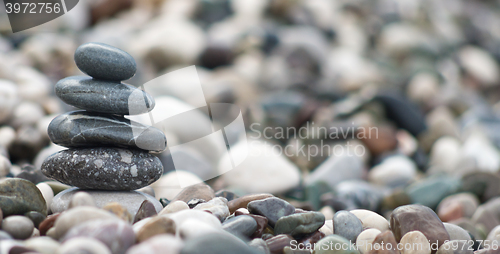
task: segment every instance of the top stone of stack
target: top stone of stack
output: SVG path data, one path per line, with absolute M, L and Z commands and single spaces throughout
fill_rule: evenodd
M 136 69 L 136 63 L 132 56 L 120 49 L 101 43 L 86 43 L 77 48 L 74 56 L 77 67 L 86 74 L 96 79 L 112 81 L 121 81 L 129 79 L 135 75 Z

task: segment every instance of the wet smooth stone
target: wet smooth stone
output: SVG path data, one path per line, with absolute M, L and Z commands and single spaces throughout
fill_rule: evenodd
M 325 224 L 325 218 L 323 214 L 319 212 L 306 212 L 304 213 L 298 213 L 286 216 L 279 218 L 275 225 L 274 230 L 275 234 L 290 234 L 294 236 L 301 234 L 308 234 L 313 232 L 317 230 Z
M 316 249 L 314 249 L 313 254 L 333 254 L 331 253 L 340 254 L 358 254 L 360 253 L 348 240 L 343 237 L 339 235 L 331 235 L 327 236 L 316 243 Z
M 465 242 L 457 240 L 453 240 L 446 243 L 441 246 L 436 253 L 439 254 L 470 254 L 474 253 L 474 252 L 470 245 L 470 242 Z M 498 249 L 494 251 L 498 253 Z
M 128 211 L 128 210 L 116 202 L 111 202 L 101 208 L 114 214 L 119 218 L 129 223 L 130 223 L 134 222 L 132 221 L 133 217 L 132 216 Z
M 144 200 L 138 210 L 134 218 L 133 223 L 134 223 L 143 219 L 146 218 L 154 216 L 158 214 L 154 205 L 150 201 L 146 200 Z
M 401 238 L 400 244 L 403 246 L 401 252 L 403 254 L 430 254 L 431 252 L 431 248 L 430 244 L 424 234 L 419 231 L 411 231 L 407 233 Z
M 472 217 L 479 204 L 479 201 L 476 196 L 470 193 L 461 193 L 452 195 L 445 198 L 440 202 L 437 208 L 437 213 L 442 221 L 450 221 L 458 219 L 463 217 L 470 218 Z
M 265 242 L 266 242 L 271 254 L 277 254 L 282 253 L 283 248 L 287 246 L 291 246 L 293 240 L 294 240 L 290 235 L 280 234 L 265 240 Z
M 164 216 L 155 216 L 150 219 L 145 225 L 140 228 L 136 235 L 138 242 L 142 242 L 148 239 L 157 235 L 164 234 L 170 234 L 174 235 L 176 231 L 176 226 L 175 222 L 171 219 Z
M 178 200 L 170 203 L 159 212 L 159 215 L 167 214 L 172 213 L 183 210 L 190 209 L 186 202 L 179 200 Z
M 30 211 L 32 212 L 25 213 L 24 216 L 30 219 L 33 223 L 36 228 L 39 228 L 40 223 L 46 219 L 46 216 L 40 213 L 35 211 Z
M 55 213 L 46 217 L 46 219 L 41 222 L 38 228 L 39 228 L 40 234 L 42 236 L 46 235 L 47 231 L 51 228 L 52 228 L 56 220 L 60 214 L 61 213 Z
M 117 202 L 121 205 L 126 208 L 131 215 L 135 216 L 140 206 L 144 200 L 150 201 L 155 207 L 157 211 L 161 211 L 162 205 L 155 198 L 141 192 L 135 191 L 124 191 L 116 192 L 93 190 L 85 190 L 85 192 L 89 194 L 95 202 L 96 207 L 103 207 L 111 202 Z M 72 188 L 64 191 L 55 196 L 51 208 L 52 212 L 56 213 L 58 212 L 62 212 L 68 209 L 69 202 L 75 194 L 82 190 L 78 188 Z
M 356 245 L 361 253 L 368 253 L 372 248 L 373 250 L 373 246 L 372 244 L 374 240 L 381 232 L 380 230 L 374 228 L 370 228 L 363 231 L 359 234 L 356 240 Z
M 469 241 L 471 240 L 471 238 L 468 232 L 464 229 L 454 224 L 447 223 L 443 223 L 444 226 L 448 233 L 450 237 L 450 241 L 454 240 Z
M 430 242 L 430 244 L 437 244 L 437 247 L 441 246 L 445 241 L 450 239 L 448 234 L 442 222 L 432 209 L 421 205 L 407 205 L 396 208 L 392 213 L 390 217 L 390 225 L 395 237 L 397 241 L 400 241 L 404 234 L 408 232 L 417 230 L 423 233 Z M 431 253 L 435 253 L 434 249 Z
M 397 254 L 401 253 L 397 250 L 397 243 L 395 239 L 394 235 L 391 230 L 386 230 L 388 231 L 383 232 L 376 236 L 372 243 L 372 247 L 373 246 L 377 245 L 379 247 L 389 245 L 389 247 L 393 246 L 391 247 L 393 248 L 379 248 L 378 249 L 373 248 L 366 253 L 373 254 Z
M 54 224 L 56 236 L 58 239 L 62 237 L 73 227 L 88 221 L 99 219 L 112 219 L 119 220 L 115 215 L 107 211 L 93 207 L 87 207 L 83 206 L 73 208 L 61 214 L 56 220 Z
M 116 148 L 101 148 L 69 149 L 58 152 L 48 157 L 42 165 L 42 172 L 46 175 L 52 178 L 67 184 L 86 189 L 107 190 L 134 190 L 148 185 L 156 181 L 161 177 L 163 170 L 163 166 L 157 157 L 144 151 L 136 150 L 128 150 Z
M 256 200 L 259 200 L 275 196 L 271 194 L 249 194 L 251 195 L 247 195 L 233 199 L 228 202 L 228 206 L 231 214 L 235 212 L 237 209 L 242 208 L 246 208 L 249 202 Z
M 71 254 L 75 253 L 96 254 L 112 254 L 112 253 L 107 246 L 98 240 L 88 237 L 75 237 L 63 243 L 56 254 Z
M 68 206 L 68 208 L 71 208 L 79 206 L 90 206 L 95 207 L 96 205 L 94 200 L 92 196 L 86 192 L 84 191 L 77 191 L 72 197 L 70 202 Z
M 345 238 L 353 243 L 355 243 L 358 235 L 362 232 L 363 228 L 361 221 L 353 214 L 347 211 L 339 211 L 335 213 L 333 220 L 334 228 L 334 233 L 341 236 Z
M 114 219 L 100 220 L 98 219 L 84 222 L 73 227 L 66 233 L 61 241 L 64 242 L 69 240 L 69 239 L 81 237 L 90 237 L 98 240 L 106 245 L 110 249 L 113 254 L 122 254 L 135 243 L 135 235 L 131 225 L 123 221 Z
M 154 108 L 155 104 L 153 97 L 140 89 L 127 84 L 94 79 L 84 76 L 71 76 L 63 79 L 56 83 L 55 88 L 56 95 L 63 101 L 68 104 L 78 108 L 94 112 L 123 115 L 135 115 L 149 112 Z
M 234 200 L 234 199 L 239 198 L 239 196 L 233 192 L 226 190 L 220 190 L 215 193 L 216 198 L 217 197 L 223 197 L 227 199 L 229 201 L 227 202 Z
M 352 210 L 348 211 L 350 212 L 356 216 L 361 222 L 363 226 L 363 228 L 375 228 L 381 231 L 382 232 L 384 232 L 390 228 L 389 221 L 382 216 L 372 211 L 367 210 L 363 209 L 354 209 L 356 210 Z
M 151 238 L 145 241 L 135 245 L 130 248 L 127 252 L 127 254 L 179 254 L 183 246 L 183 241 L 170 235 L 159 235 Z
M 256 254 L 256 252 L 244 242 L 228 233 L 223 233 L 215 232 L 210 234 L 197 237 L 191 238 L 184 243 L 184 247 L 180 253 L 183 254 L 216 254 L 227 253 L 250 254 Z
M 141 124 L 117 115 L 95 113 L 84 111 L 73 111 L 58 116 L 52 120 L 48 127 L 48 134 L 52 142 L 58 145 L 70 148 L 106 146 L 113 146 L 127 148 L 136 148 L 149 151 L 161 152 L 166 149 L 167 142 L 164 133 L 160 130 L 154 127 Z
M 136 69 L 136 63 L 132 56 L 122 50 L 106 44 L 92 42 L 81 45 L 77 48 L 74 55 L 75 62 L 78 68 L 84 73 L 97 79 L 119 81 L 126 80 L 134 76 Z
M 214 190 L 209 186 L 207 184 L 202 183 L 189 186 L 185 188 L 178 194 L 174 198 L 171 202 L 179 200 L 183 201 L 187 203 L 188 202 L 192 199 L 199 199 L 208 200 L 206 201 L 213 199 L 215 196 Z
M 259 200 L 255 200 L 248 203 L 247 208 L 250 213 L 265 216 L 268 220 L 268 224 L 273 227 L 274 227 L 279 218 L 295 213 L 295 207 L 291 205 L 286 201 L 279 198 L 273 197 L 269 197 L 271 198 L 267 198 Z
M 246 215 L 240 215 L 242 216 L 237 216 L 227 220 L 222 224 L 222 228 L 226 231 L 234 235 L 240 235 L 244 236 L 249 237 L 256 231 L 257 227 L 258 226 L 256 221 L 250 216 Z
M 220 220 L 222 221 L 227 217 L 230 215 L 226 199 L 221 197 L 216 197 L 207 202 L 196 205 L 193 209 L 197 210 L 201 210 L 209 212 L 215 216 Z
M 2 221 L 1 230 L 5 231 L 6 232 L 14 238 L 17 239 L 21 239 L 21 240 L 29 238 L 32 234 L 34 227 L 34 226 L 33 222 L 29 219 L 23 216 L 14 215 L 16 216 L 11 216 L 7 217 Z
M 41 237 L 30 238 L 24 242 L 26 247 L 34 250 L 39 252 L 43 254 L 49 254 L 56 253 L 59 248 L 61 244 L 58 242 L 49 237 L 45 236 L 41 236 Z
M 0 181 L 0 208 L 2 211 L 4 217 L 11 215 L 19 215 L 31 211 L 37 211 L 44 215 L 47 215 L 47 208 L 46 203 L 39 189 L 31 182 L 23 179 L 15 178 L 6 178 L 1 180 Z

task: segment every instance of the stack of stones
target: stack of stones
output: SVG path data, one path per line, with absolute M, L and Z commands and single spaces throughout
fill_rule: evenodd
M 75 53 L 75 62 L 80 70 L 92 77 L 82 76 L 74 76 L 60 80 L 55 86 L 56 95 L 67 104 L 84 110 L 74 111 L 60 115 L 53 119 L 48 128 L 49 138 L 56 144 L 70 148 L 56 153 L 48 157 L 42 165 L 42 172 L 47 176 L 66 184 L 89 190 L 129 191 L 145 187 L 159 179 L 163 172 L 163 167 L 159 159 L 149 151 L 160 152 L 166 148 L 166 138 L 161 130 L 126 119 L 124 115 L 140 114 L 150 112 L 155 104 L 152 96 L 135 87 L 121 82 L 130 78 L 135 75 L 136 63 L 130 55 L 119 49 L 101 43 L 89 43 L 80 46 Z

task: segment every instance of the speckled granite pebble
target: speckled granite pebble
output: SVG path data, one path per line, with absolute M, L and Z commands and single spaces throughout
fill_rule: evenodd
M 87 149 L 70 149 L 61 151 L 50 156 L 46 159 L 42 165 L 42 171 L 45 175 L 67 184 L 86 189 L 111 190 L 134 190 L 148 185 L 159 179 L 163 171 L 163 167 L 159 159 L 153 155 L 139 150 L 129 150 L 114 148 L 89 148 Z

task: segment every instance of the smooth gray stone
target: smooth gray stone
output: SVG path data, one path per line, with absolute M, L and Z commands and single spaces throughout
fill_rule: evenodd
M 256 231 L 257 227 L 257 222 L 250 216 L 246 215 L 243 215 L 239 216 L 233 217 L 227 220 L 223 223 L 222 228 L 228 232 L 234 235 L 242 235 L 248 237 L 249 237 Z
M 47 205 L 39 189 L 31 182 L 27 180 L 18 178 L 5 178 L 0 181 L 0 209 L 4 217 L 12 215 L 21 215 L 31 211 L 35 211 L 45 215 L 47 214 Z
M 334 230 L 335 234 L 339 235 L 345 238 L 353 243 L 355 243 L 358 235 L 362 232 L 363 228 L 361 221 L 357 218 L 354 214 L 347 211 L 339 211 L 335 213 L 333 218 Z
M 281 217 L 277 222 L 274 229 L 274 232 L 276 235 L 281 234 L 290 234 L 292 235 L 307 234 L 311 233 L 317 230 L 324 225 L 325 221 L 325 217 L 322 213 L 318 212 L 307 212 L 303 213 L 299 213 L 293 214 L 286 216 Z
M 48 126 L 48 135 L 53 143 L 70 148 L 83 147 L 114 146 L 128 148 L 137 148 L 150 151 L 162 152 L 166 147 L 166 137 L 162 131 L 154 127 L 144 125 L 116 115 L 101 114 L 84 111 L 75 111 L 56 116 Z
M 66 103 L 73 106 L 90 111 L 105 113 L 124 115 L 135 115 L 149 112 L 154 108 L 155 104 L 153 97 L 140 89 L 127 84 L 117 82 L 98 80 L 83 76 L 72 76 L 58 81 L 55 86 L 55 92 L 58 97 Z
M 98 148 L 69 149 L 60 151 L 48 157 L 42 165 L 42 172 L 47 176 L 66 184 L 86 189 L 109 190 L 135 190 L 149 185 L 157 180 L 161 177 L 163 171 L 163 167 L 160 161 L 156 156 L 140 150 L 129 150 L 117 148 L 111 148 L 102 147 Z
M 284 200 L 276 197 L 272 197 L 259 200 L 255 200 L 248 203 L 247 208 L 250 213 L 265 216 L 268 220 L 268 224 L 273 227 L 274 227 L 276 223 L 281 217 L 289 215 L 295 213 L 295 207 Z
M 243 254 L 255 254 L 259 253 L 237 237 L 225 232 L 214 232 L 214 233 L 203 235 L 196 237 L 191 238 L 185 242 L 184 247 L 181 252 L 181 254 L 236 254 L 234 253 Z
M 101 208 L 111 202 L 118 202 L 122 206 L 127 209 L 132 216 L 135 216 L 139 210 L 142 203 L 147 200 L 154 205 L 156 212 L 160 212 L 163 208 L 160 202 L 153 197 L 144 193 L 137 191 L 111 191 L 89 190 L 84 190 L 77 188 L 71 188 L 61 192 L 54 197 L 50 208 L 53 213 L 61 213 L 68 209 L 71 199 L 77 192 L 84 191 L 92 197 L 97 207 Z
M 119 81 L 126 80 L 134 76 L 136 71 L 136 63 L 132 56 L 120 49 L 101 43 L 87 43 L 78 47 L 74 55 L 75 62 L 78 68 L 83 72 L 97 79 Z

